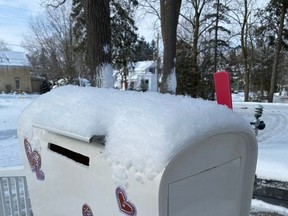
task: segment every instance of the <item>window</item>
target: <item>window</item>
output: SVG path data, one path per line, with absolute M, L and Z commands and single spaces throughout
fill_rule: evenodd
M 153 74 L 155 74 L 155 68 L 149 68 L 149 72 Z
M 134 90 L 135 86 L 135 82 L 130 82 L 128 88 L 128 90 Z
M 149 80 L 145 79 L 143 79 L 142 78 L 140 87 L 141 91 L 145 92 L 149 90 Z
M 15 78 L 15 82 L 16 90 L 20 90 L 20 78 Z

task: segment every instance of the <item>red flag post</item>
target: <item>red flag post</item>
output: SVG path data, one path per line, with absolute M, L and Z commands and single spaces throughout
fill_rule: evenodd
M 225 71 L 220 71 L 222 72 L 218 72 L 214 73 L 214 79 L 215 87 L 217 102 L 218 104 L 225 105 L 229 108 L 232 109 L 232 105 L 231 86 L 231 81 L 229 72 Z

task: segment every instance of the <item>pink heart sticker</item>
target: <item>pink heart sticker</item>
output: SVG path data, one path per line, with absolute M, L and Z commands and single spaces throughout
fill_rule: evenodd
M 118 203 L 119 208 L 121 212 L 125 213 L 127 215 L 132 216 L 136 216 L 136 209 L 134 205 L 131 202 L 127 201 L 127 198 L 125 190 L 121 187 L 117 187 L 116 192 L 116 196 Z

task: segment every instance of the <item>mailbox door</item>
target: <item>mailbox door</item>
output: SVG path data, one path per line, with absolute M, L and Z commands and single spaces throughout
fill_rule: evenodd
M 240 158 L 239 158 L 232 161 L 208 170 L 169 184 L 169 216 L 206 215 L 204 216 L 227 215 L 237 215 L 238 208 L 237 203 L 239 203 L 239 186 L 240 162 Z M 215 210 L 217 210 L 217 215 L 215 211 Z
M 230 132 L 211 136 L 196 143 L 192 144 L 177 155 L 170 162 L 165 169 L 160 183 L 159 200 L 159 216 L 213 216 L 217 215 L 226 216 L 249 216 L 257 157 L 257 143 L 253 133 L 235 132 Z

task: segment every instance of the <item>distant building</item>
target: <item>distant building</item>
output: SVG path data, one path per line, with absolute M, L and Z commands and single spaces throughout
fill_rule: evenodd
M 30 74 L 31 66 L 25 54 L 26 53 L 21 52 L 7 51 L 0 51 L 0 92 L 32 92 L 32 87 L 31 83 Z
M 123 78 L 123 69 L 120 70 L 120 72 L 116 72 L 117 78 L 116 85 L 115 83 L 116 88 L 123 89 L 142 91 L 158 91 L 158 79 L 157 62 L 155 61 L 138 61 L 140 62 L 133 63 L 128 67 L 128 71 L 126 81 L 125 83 L 125 78 Z

